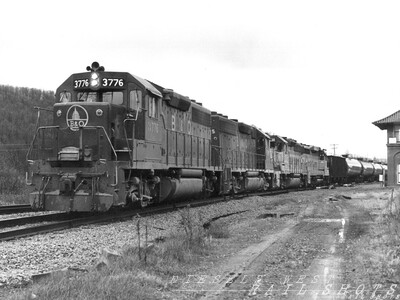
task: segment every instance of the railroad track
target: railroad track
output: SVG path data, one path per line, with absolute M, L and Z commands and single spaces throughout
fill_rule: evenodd
M 21 204 L 17 205 L 12 205 L 0 206 L 0 214 L 8 214 L 17 213 L 28 212 L 32 211 L 31 206 L 28 204 Z
M 0 232 L 0 242 L 40 234 L 78 227 L 84 225 L 99 223 L 105 223 L 130 218 L 139 214 L 142 216 L 146 216 L 151 214 L 164 213 L 177 208 L 172 206 L 165 207 L 147 208 L 139 210 L 133 210 L 92 215 L 87 215 L 81 214 L 77 218 L 75 214 L 63 213 L 59 214 L 47 215 L 48 221 L 55 221 L 47 224 L 43 224 L 22 228 L 3 231 Z M 23 223 L 22 219 L 26 218 L 18 218 L 16 219 L 5 220 L 1 222 L 5 227 L 16 226 L 7 224 L 7 221 L 15 224 L 20 222 Z M 29 223 L 35 222 L 33 218 L 27 217 Z M 35 216 L 35 218 L 43 222 L 43 218 L 39 218 L 42 216 Z M 65 219 L 60 221 L 60 217 Z M 58 218 L 58 222 L 53 220 Z
M 71 217 L 69 213 L 64 212 L 62 213 L 51 213 L 43 215 L 27 216 L 0 220 L 0 229 L 9 227 L 26 225 L 27 224 L 45 222 L 50 222 L 64 220 L 71 219 Z
M 123 220 L 137 216 L 143 217 L 151 215 L 165 213 L 184 208 L 190 205 L 190 207 L 198 207 L 225 201 L 241 199 L 249 195 L 244 194 L 234 195 L 231 197 L 220 197 L 216 198 L 167 204 L 154 207 L 148 207 L 140 209 L 117 211 L 94 215 L 80 214 L 77 218 L 75 214 L 63 213 L 21 218 L 5 220 L 0 222 L 0 228 L 9 227 L 24 224 L 45 221 L 50 221 L 53 223 L 32 226 L 24 228 L 5 231 L 0 232 L 0 242 L 24 237 L 56 231 L 73 228 L 85 225 L 100 223 L 106 223 Z M 275 190 L 273 191 L 267 191 L 250 195 L 251 196 L 267 196 L 288 193 L 288 190 Z

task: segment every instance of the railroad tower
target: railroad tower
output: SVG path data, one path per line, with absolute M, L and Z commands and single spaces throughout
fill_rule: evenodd
M 387 186 L 400 186 L 400 110 L 380 120 L 376 121 L 371 124 L 373 124 L 382 130 L 387 130 Z

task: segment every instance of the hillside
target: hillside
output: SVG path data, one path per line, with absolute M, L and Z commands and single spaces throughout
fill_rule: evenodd
M 0 85 L 0 162 L 0 194 L 14 194 L 23 192 L 25 187 L 25 173 L 27 169 L 26 155 L 28 147 L 32 140 L 34 134 L 37 121 L 37 110 L 33 107 L 47 108 L 51 108 L 55 98 L 54 92 L 41 90 L 30 88 L 25 88 Z M 50 111 L 41 111 L 41 125 L 49 124 L 52 116 Z M 0 198 L 0 202 L 9 202 L 3 201 Z
M 37 119 L 37 110 L 33 107 L 50 108 L 54 102 L 54 92 L 50 91 L 46 91 L 30 88 L 25 88 L 0 85 L 0 115 L 2 116 L 0 119 L 0 144 L 29 144 L 32 139 Z M 48 112 L 41 112 L 41 119 L 46 122 L 50 120 L 52 114 Z

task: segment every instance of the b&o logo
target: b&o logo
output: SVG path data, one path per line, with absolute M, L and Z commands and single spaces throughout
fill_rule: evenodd
M 88 113 L 85 108 L 79 105 L 72 105 L 68 110 L 66 115 L 66 119 L 67 125 L 72 131 L 78 131 L 80 127 L 84 127 L 87 125 L 89 118 Z

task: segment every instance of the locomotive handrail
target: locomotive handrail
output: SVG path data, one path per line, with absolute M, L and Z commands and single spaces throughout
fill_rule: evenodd
M 55 129 L 61 127 L 59 126 L 51 125 L 53 126 L 43 126 L 37 127 L 33 138 L 29 148 L 26 156 L 26 160 L 28 161 L 30 160 L 29 157 L 33 148 L 35 141 L 40 130 L 44 129 L 53 128 Z
M 112 144 L 111 140 L 108 135 L 104 127 L 102 126 L 84 126 L 86 127 L 81 127 L 82 130 L 87 129 L 85 128 L 92 129 L 102 129 L 104 133 L 111 148 L 114 155 L 115 161 L 117 161 L 117 154 L 115 149 L 113 145 Z
M 26 156 L 26 160 L 29 161 L 29 158 L 34 144 L 40 130 L 53 129 L 60 129 L 60 126 L 57 126 L 53 125 L 51 126 L 42 126 L 38 127 L 33 138 L 29 148 Z M 103 131 L 106 137 L 109 144 L 114 155 L 114 159 L 116 162 L 117 158 L 117 154 L 115 149 L 104 127 L 102 126 L 84 126 L 86 127 L 81 127 L 80 130 L 93 129 L 99 129 Z

